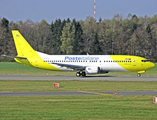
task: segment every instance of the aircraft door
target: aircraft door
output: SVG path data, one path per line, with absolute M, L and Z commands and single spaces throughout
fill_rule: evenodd
M 35 59 L 35 66 L 38 66 L 39 64 L 39 59 L 37 59 L 39 58 Z
M 141 66 L 140 69 L 141 71 L 144 70 L 144 62 L 141 62 Z
M 137 59 L 135 58 L 133 58 L 133 66 L 136 66 L 137 64 Z

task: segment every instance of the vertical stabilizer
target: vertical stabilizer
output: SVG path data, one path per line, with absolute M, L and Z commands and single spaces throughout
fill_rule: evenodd
M 35 52 L 34 50 L 28 43 L 24 38 L 19 32 L 18 30 L 12 30 L 12 32 L 15 44 L 18 56 L 21 57 L 26 57 L 33 56 Z

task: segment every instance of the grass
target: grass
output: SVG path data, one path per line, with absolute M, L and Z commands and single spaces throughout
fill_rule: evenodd
M 57 74 L 65 75 L 69 74 L 70 75 L 74 74 L 74 72 L 69 72 L 69 73 L 66 71 L 62 71 L 64 72 L 60 71 L 59 72 L 57 71 L 51 71 L 37 68 L 29 66 L 24 65 L 19 63 L 13 62 L 0 62 L 0 74 L 23 74 L 21 75 L 27 74 L 29 74 L 33 75 L 31 74 L 42 75 L 59 75 Z
M 125 96 L 103 95 L 92 95 L 90 96 L 24 96 L 4 97 L 0 97 L 0 120 L 58 120 L 62 119 L 67 120 L 74 120 L 81 119 L 81 120 L 110 119 L 116 120 L 121 119 L 126 119 L 130 120 L 135 119 L 157 119 L 157 112 L 156 105 L 152 104 L 152 100 L 153 96 Z M 9 81 L 5 80 L 0 82 L 0 91 L 59 91 L 76 91 L 79 87 L 85 91 L 95 91 L 99 90 L 108 91 L 120 91 L 125 90 L 129 91 L 129 90 L 133 91 L 137 90 L 138 91 L 150 91 L 156 90 L 157 82 L 125 82 L 103 81 L 57 81 L 61 84 L 61 88 L 53 88 L 52 85 L 54 81 Z
M 156 104 L 152 104 L 152 100 L 153 96 L 125 96 L 103 95 L 92 95 L 90 96 L 28 96 L 0 97 L 0 120 L 58 120 L 62 119 L 67 120 L 75 120 L 79 119 L 83 120 L 84 119 L 88 120 L 103 119 L 113 120 L 124 119 L 132 120 L 133 119 L 157 119 L 157 114 Z M 52 84 L 56 81 L 12 81 L 2 80 L 0 83 L 0 91 L 6 92 L 35 91 L 77 91 L 79 87 L 84 91 L 157 91 L 157 82 L 129 82 L 107 81 L 58 81 L 62 87 L 58 88 L 54 88 Z M 41 74 L 45 75 L 49 74 L 54 75 L 67 75 L 67 73 L 70 75 L 75 75 L 75 72 L 65 72 L 49 71 L 25 66 L 21 64 L 17 63 L 6 63 L 2 62 L 0 65 L 0 74 Z M 108 75 L 136 75 L 136 73 L 126 72 L 112 72 Z M 147 72 L 145 75 L 157 76 L 157 66 Z
M 41 69 L 36 68 L 28 66 L 26 66 L 22 64 L 14 62 L 0 62 L 0 74 L 29 74 L 44 75 L 75 75 L 76 72 L 59 71 L 52 71 Z M 109 73 L 104 75 L 132 75 L 136 76 L 138 74 L 134 72 L 111 72 Z M 148 76 L 157 76 L 157 63 L 155 63 L 156 65 L 156 67 L 150 70 L 149 70 L 144 74 L 141 75 Z
M 12 81 L 8 80 L 10 81 L 3 80 L 5 81 L 0 81 L 0 91 L 7 92 L 21 92 L 25 91 L 29 92 L 34 91 L 77 91 L 79 87 L 80 89 L 86 91 L 157 91 L 157 82 L 145 82 L 139 81 L 141 82 L 134 81 L 136 82 L 114 81 L 58 81 L 56 82 L 60 83 L 60 88 L 55 88 L 54 89 L 53 84 L 55 81 L 18 81 L 16 80 Z
M 94 95 L 92 96 L 45 96 L 23 97 L 0 97 L 0 119 L 3 120 L 58 120 L 62 119 L 66 120 L 75 119 L 73 120 L 82 119 L 80 120 L 86 119 L 90 120 L 101 119 L 112 119 L 116 120 L 121 119 L 126 119 L 130 120 L 135 119 L 157 119 L 157 108 L 156 110 L 157 105 L 153 104 L 152 103 L 152 96 L 117 96 L 107 95 L 103 96 L 99 95 Z

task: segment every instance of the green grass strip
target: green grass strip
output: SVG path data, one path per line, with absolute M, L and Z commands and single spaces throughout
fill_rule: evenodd
M 79 87 L 80 88 L 84 91 L 157 91 L 157 82 L 145 82 L 139 81 L 141 82 L 136 81 L 132 82 L 134 81 L 129 82 L 129 81 L 91 81 L 31 81 L 27 80 L 27 81 L 6 80 L 2 80 L 1 82 L 0 80 L 0 91 L 11 92 L 19 92 L 28 91 L 26 92 L 33 91 L 77 91 Z M 60 83 L 60 88 L 54 88 L 53 85 L 54 82 Z
M 69 120 L 86 119 L 84 120 L 106 119 L 112 119 L 116 120 L 121 119 L 126 119 L 130 120 L 137 119 L 157 119 L 157 108 L 156 110 L 157 105 L 153 104 L 152 105 L 152 100 L 153 96 L 117 96 L 107 95 L 103 96 L 99 95 L 95 95 L 93 96 L 47 96 L 25 97 L 0 97 L 0 119 L 3 120 L 46 120 L 58 120 L 62 119 Z

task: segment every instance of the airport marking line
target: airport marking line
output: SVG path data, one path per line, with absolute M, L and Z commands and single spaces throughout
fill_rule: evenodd
M 88 93 L 100 95 L 105 95 L 103 96 L 108 95 L 114 95 L 112 94 L 100 93 L 96 92 L 92 92 L 79 90 L 80 91 L 76 91 L 79 92 Z

